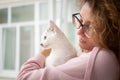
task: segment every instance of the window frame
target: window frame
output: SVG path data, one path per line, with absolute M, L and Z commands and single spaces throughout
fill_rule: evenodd
M 9 9 L 8 10 L 8 20 L 7 22 L 9 23 L 5 24 L 0 24 L 0 43 L 2 43 L 2 28 L 7 27 L 13 26 L 16 27 L 16 32 L 17 32 L 16 37 L 16 44 L 17 42 L 16 47 L 17 47 L 16 52 L 17 52 L 16 54 L 18 55 L 16 59 L 17 59 L 19 60 L 16 60 L 16 69 L 13 71 L 7 70 L 7 71 L 2 69 L 2 68 L 0 65 L 0 72 L 1 73 L 3 74 L 0 74 L 0 79 L 1 77 L 14 78 L 16 77 L 19 71 L 19 65 L 17 64 L 21 64 L 19 62 L 21 61 L 19 61 L 20 59 L 19 58 L 20 52 L 19 54 L 20 50 L 19 52 L 20 42 L 20 36 L 17 36 L 18 35 L 20 35 L 20 30 L 19 30 L 21 26 L 33 25 L 34 27 L 34 35 L 35 33 L 34 40 L 34 53 L 30 55 L 33 55 L 31 56 L 38 54 L 40 50 L 40 45 L 38 44 L 40 41 L 40 37 L 39 39 L 40 35 L 39 36 L 40 32 L 40 25 L 48 24 L 48 21 L 51 20 L 56 21 L 56 17 L 57 19 L 56 14 L 57 14 L 56 11 L 56 1 L 61 1 L 61 5 L 60 7 L 62 8 L 63 5 L 66 8 L 62 9 L 60 9 L 61 14 L 60 12 L 59 17 L 60 21 L 56 22 L 59 27 L 60 25 L 60 27 L 66 35 L 67 36 L 69 35 L 69 31 L 68 30 L 69 26 L 67 24 L 68 22 L 72 23 L 71 20 L 69 22 L 68 17 L 69 17 L 68 12 L 69 14 L 68 9 L 69 9 L 68 6 L 69 6 L 68 3 L 70 0 L 51 0 L 31 1 L 27 0 L 29 1 L 25 3 L 23 0 L 23 2 L 21 1 L 20 3 L 18 2 L 3 6 L 0 6 L 0 9 L 5 8 Z M 30 5 L 33 4 L 34 6 L 34 20 L 32 21 L 25 22 L 21 22 L 11 23 L 12 19 L 11 21 L 12 16 L 11 16 L 12 14 L 11 13 L 12 7 L 16 7 L 26 5 Z M 40 14 L 39 8 L 40 3 L 44 3 L 47 2 L 48 4 L 48 9 L 49 15 L 48 13 L 49 19 L 47 20 L 40 21 L 39 17 L 40 19 L 39 12 Z M 2 63 L 2 59 L 1 57 L 3 56 L 2 53 L 2 45 L 0 45 L 0 64 L 1 65 L 3 65 Z M 42 30 L 44 30 L 43 28 Z M 64 27 L 65 26 L 67 27 Z
M 0 77 L 15 78 L 17 75 L 19 71 L 20 59 L 19 55 L 21 54 L 19 52 L 20 48 L 20 27 L 25 26 L 25 27 L 28 26 L 34 26 L 35 30 L 34 28 L 35 35 L 34 42 L 35 46 L 34 47 L 35 49 L 33 54 L 29 54 L 32 56 L 38 53 L 39 51 L 39 45 L 38 43 L 40 39 L 39 38 L 39 27 L 40 29 L 39 25 L 46 24 L 47 24 L 48 20 L 41 21 L 38 19 L 39 17 L 38 18 L 39 14 L 39 7 L 40 3 L 44 3 L 46 1 L 39 2 L 41 1 L 37 1 L 35 2 L 21 3 L 22 4 L 17 3 L 19 4 L 13 4 L 6 7 L 7 6 L 4 6 L 0 7 L 0 9 L 4 9 L 4 8 L 6 9 L 7 7 L 8 11 L 8 18 L 7 23 L 4 23 L 0 24 L 0 44 L 1 42 L 0 49 L 0 66 L 1 64 L 0 69 Z M 3 31 L 2 32 L 3 28 L 11 28 L 14 27 L 16 28 L 16 56 L 15 65 L 15 69 L 13 70 L 4 70 L 3 67 L 3 60 L 5 60 L 1 57 L 4 57 L 4 53 L 5 54 L 2 50 L 2 45 L 3 47 L 2 42 L 3 33 L 2 35 Z M 11 13 L 12 11 L 13 6 L 14 7 L 18 7 L 26 5 L 25 6 L 33 5 L 34 7 L 34 16 L 33 14 L 34 18 L 33 21 L 19 22 L 12 22 L 11 18 L 12 19 Z

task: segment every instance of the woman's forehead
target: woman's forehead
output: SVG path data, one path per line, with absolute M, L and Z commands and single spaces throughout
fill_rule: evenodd
M 85 3 L 82 7 L 80 13 L 83 19 L 83 21 L 91 21 L 92 17 L 92 12 L 91 8 L 90 8 L 88 3 Z

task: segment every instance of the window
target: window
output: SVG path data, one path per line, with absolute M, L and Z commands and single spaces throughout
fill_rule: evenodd
M 14 70 L 15 68 L 15 59 L 16 53 L 15 55 L 16 51 L 16 32 L 15 28 L 4 28 L 3 31 L 3 36 L 2 40 L 3 44 L 3 48 L 2 49 L 4 50 L 2 50 L 4 54 L 3 60 L 4 58 L 3 62 L 4 60 L 3 64 L 4 62 L 3 68 L 6 70 Z
M 0 80 L 1 78 L 1 77 L 14 78 L 15 78 L 22 64 L 31 57 L 38 53 L 39 53 L 40 47 L 40 37 L 43 31 L 47 28 L 48 28 L 48 20 L 52 18 L 54 18 L 51 20 L 55 20 L 55 21 L 60 28 L 62 29 L 73 44 L 75 43 L 75 32 L 71 21 L 71 17 L 73 9 L 70 5 L 73 5 L 74 7 L 75 2 L 72 0 L 53 0 L 53 2 L 51 2 L 48 0 L 39 0 L 41 1 L 37 1 L 31 2 L 29 1 L 25 3 L 19 4 L 19 2 L 14 3 L 16 4 L 11 4 L 8 6 L 7 6 L 0 8 L 0 49 L 0 60 L 1 58 L 0 65 Z M 17 4 L 19 5 L 16 5 Z
M 7 23 L 8 17 L 7 13 L 7 9 L 0 9 L 0 24 Z
M 20 66 L 19 66 L 20 68 L 22 64 L 31 57 L 34 52 L 34 27 L 32 26 L 23 26 L 21 27 L 20 28 L 20 51 L 19 49 L 20 53 Z
M 39 13 L 40 17 L 39 19 L 42 20 L 48 20 L 48 3 L 40 3 L 39 7 L 40 5 L 39 9 L 40 7 L 39 11 L 40 15 Z
M 12 10 L 12 22 L 19 22 L 30 21 L 34 20 L 34 6 L 32 5 L 26 5 L 28 6 L 25 5 L 23 6 L 17 7 L 13 7 Z
M 48 21 L 48 2 L 44 1 L 45 2 L 39 2 L 31 3 L 20 5 L 12 5 L 5 8 L 1 8 L 0 11 L 0 34 L 1 32 L 0 37 L 3 39 L 0 39 L 0 43 L 3 43 L 1 44 L 0 45 L 0 59 L 3 61 L 0 61 L 0 66 L 1 64 L 0 70 L 1 74 L 0 75 L 0 80 L 1 78 L 2 77 L 15 78 L 23 63 L 31 57 L 35 55 L 38 50 L 39 52 L 40 36 L 40 32 L 44 32 L 41 30 L 45 30 L 45 26 L 39 26 L 41 25 L 45 25 Z

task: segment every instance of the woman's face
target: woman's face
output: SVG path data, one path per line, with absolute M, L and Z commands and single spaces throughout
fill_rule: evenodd
M 90 37 L 86 36 L 86 35 L 83 29 L 81 28 L 83 27 L 80 27 L 77 32 L 77 33 L 79 37 L 79 46 L 84 50 L 88 50 L 88 51 L 92 50 L 95 45 L 95 41 L 93 39 L 91 35 Z M 81 9 L 80 14 L 82 18 L 81 21 L 83 25 L 87 25 L 89 27 L 91 24 L 92 20 L 92 14 L 91 9 L 88 4 L 89 3 L 85 3 Z M 91 26 L 91 27 L 92 27 L 93 26 Z M 89 33 L 89 35 L 90 35 L 90 34 Z

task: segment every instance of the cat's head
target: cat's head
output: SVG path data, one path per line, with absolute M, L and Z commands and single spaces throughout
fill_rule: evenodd
M 59 39 L 62 34 L 63 36 L 63 33 L 57 26 L 54 22 L 50 21 L 50 27 L 43 33 L 41 37 L 41 41 L 40 45 L 45 48 L 52 48 L 54 46 L 58 44 L 60 39 Z

